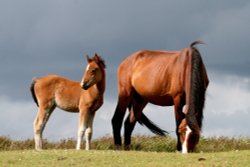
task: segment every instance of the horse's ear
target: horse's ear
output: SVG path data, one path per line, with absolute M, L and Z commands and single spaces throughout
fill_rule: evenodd
M 86 54 L 86 58 L 88 62 L 89 63 L 93 60 L 87 55 Z

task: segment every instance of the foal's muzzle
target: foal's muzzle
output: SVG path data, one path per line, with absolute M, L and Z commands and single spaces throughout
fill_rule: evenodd
M 85 82 L 83 82 L 82 81 L 81 86 L 84 90 L 86 90 L 90 87 L 89 83 Z

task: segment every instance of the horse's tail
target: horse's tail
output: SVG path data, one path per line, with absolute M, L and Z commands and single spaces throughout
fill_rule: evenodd
M 190 92 L 187 98 L 189 98 L 189 105 L 188 110 L 186 114 L 186 118 L 187 124 L 191 129 L 193 132 L 199 134 L 202 126 L 203 113 L 203 109 L 205 101 L 205 95 L 206 87 L 208 83 L 209 82 L 205 80 L 207 76 L 203 76 L 207 74 L 206 73 L 205 67 L 202 60 L 199 50 L 194 46 L 198 44 L 202 44 L 204 43 L 200 41 L 196 41 L 190 44 L 191 53 L 191 69 L 190 88 Z
M 31 94 L 35 103 L 38 105 L 36 106 L 39 106 L 35 92 L 34 88 L 36 83 L 36 79 L 35 77 L 32 81 L 30 88 Z
M 138 121 L 141 125 L 145 125 L 150 131 L 157 135 L 163 136 L 167 135 L 165 134 L 168 133 L 168 132 L 164 130 L 159 127 L 154 123 L 146 117 L 146 114 L 145 116 L 142 112 L 140 118 Z

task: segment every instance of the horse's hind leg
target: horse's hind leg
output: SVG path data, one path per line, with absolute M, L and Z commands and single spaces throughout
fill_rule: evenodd
M 113 134 L 115 147 L 114 149 L 121 149 L 121 135 L 120 133 L 123 120 L 125 113 L 130 101 L 130 97 L 123 97 L 119 96 L 119 97 L 115 112 L 113 116 L 112 121 Z
M 124 134 L 124 150 L 130 150 L 131 139 L 131 135 L 136 123 L 136 120 L 133 112 L 131 110 L 124 124 L 125 125 Z
M 55 107 L 51 107 L 48 109 L 43 108 L 45 107 L 40 106 L 38 110 L 37 116 L 36 117 L 34 121 L 34 132 L 35 148 L 37 150 L 41 150 L 42 148 L 42 134 L 45 126 L 49 118 Z
M 125 124 L 124 135 L 124 148 L 125 150 L 129 150 L 130 149 L 131 139 L 132 131 L 133 131 L 137 120 L 140 119 L 140 116 L 144 107 L 145 107 L 147 103 L 143 101 L 139 96 L 138 98 L 134 99 L 133 98 L 132 106 L 130 110 L 130 112 L 124 124 Z

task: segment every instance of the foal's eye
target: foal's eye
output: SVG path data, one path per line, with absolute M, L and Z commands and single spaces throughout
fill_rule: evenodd
M 92 76 L 93 75 L 96 73 L 96 69 L 92 69 L 91 72 Z

